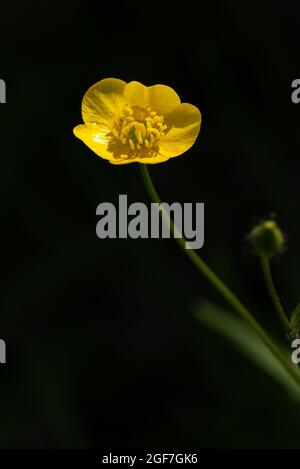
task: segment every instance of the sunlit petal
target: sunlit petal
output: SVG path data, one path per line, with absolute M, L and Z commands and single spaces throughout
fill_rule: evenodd
M 182 154 L 192 147 L 199 133 L 201 124 L 201 114 L 197 107 L 190 104 L 184 103 L 176 107 L 174 111 L 166 117 L 165 121 L 168 126 L 169 130 L 164 137 L 160 140 L 159 149 L 159 153 L 164 157 L 174 157 Z
M 136 81 L 131 81 L 133 82 L 128 83 L 125 88 L 124 91 L 124 96 L 127 103 L 131 106 L 138 106 L 146 108 L 149 104 L 148 103 L 148 88 L 142 84 Z
M 148 96 L 149 96 L 148 100 L 150 108 L 162 115 L 166 117 L 170 113 L 181 103 L 180 99 L 176 92 L 170 87 L 163 85 L 158 84 L 148 88 Z
M 101 125 L 107 128 L 110 128 L 115 117 L 119 113 L 120 113 L 125 104 L 124 96 L 123 94 L 126 83 L 121 80 L 113 78 L 107 78 L 98 82 L 88 89 L 84 96 L 82 103 L 82 115 L 83 119 L 86 124 L 94 124 Z

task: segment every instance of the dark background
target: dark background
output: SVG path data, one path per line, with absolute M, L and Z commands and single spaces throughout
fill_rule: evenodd
M 206 298 L 223 308 L 224 302 L 198 273 L 172 240 L 98 240 L 95 234 L 97 204 L 106 200 L 117 203 L 119 193 L 128 194 L 129 201 L 149 202 L 136 165 L 114 166 L 96 156 L 71 134 L 74 126 L 81 122 L 81 99 L 88 87 L 105 76 L 148 84 L 163 83 L 175 88 L 182 100 L 200 107 L 204 120 L 199 138 L 188 154 L 149 168 L 163 201 L 205 202 L 205 245 L 200 253 L 253 310 L 265 327 L 280 335 L 263 283 L 257 260 L 249 252 L 245 236 L 258 220 L 274 212 L 288 237 L 287 250 L 275 264 L 274 273 L 285 306 L 289 312 L 299 300 L 300 199 L 299 180 L 299 135 L 300 107 L 291 102 L 291 81 L 300 77 L 299 50 L 299 9 L 288 3 L 221 1 L 182 3 L 152 2 L 59 2 L 12 2 L 1 5 L 1 77 L 7 83 L 7 104 L 0 106 L 1 130 L 1 210 L 2 227 L 0 337 L 7 342 L 7 365 L 0 365 L 0 448 L 182 448 L 299 447 L 300 408 L 288 399 L 283 389 L 238 353 L 229 342 L 197 323 L 190 311 L 195 300 Z

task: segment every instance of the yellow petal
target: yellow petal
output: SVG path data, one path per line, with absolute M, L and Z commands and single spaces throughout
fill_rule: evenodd
M 117 165 L 123 164 L 134 163 L 153 164 L 161 163 L 166 161 L 170 158 L 168 157 L 163 157 L 159 154 L 155 155 L 157 156 L 152 156 L 148 158 L 146 157 L 134 158 L 130 158 L 122 160 L 118 159 L 110 160 L 110 163 Z
M 125 102 L 123 94 L 126 84 L 123 80 L 112 78 L 107 78 L 98 82 L 88 89 L 83 98 L 82 105 L 82 115 L 83 119 L 86 124 L 96 124 L 106 128 L 111 128 L 113 120 L 120 112 L 124 106 Z
M 127 103 L 131 106 L 150 107 L 152 111 L 155 111 L 159 114 L 165 116 L 174 110 L 181 102 L 179 97 L 173 89 L 164 85 L 156 85 L 147 87 L 140 83 L 133 80 L 132 82 L 128 83 L 124 90 L 124 96 Z
M 112 163 L 117 165 L 138 162 L 148 164 L 160 163 L 170 159 L 167 157 L 163 157 L 159 154 L 149 157 L 144 153 L 142 152 L 136 155 L 123 145 L 118 143 L 111 143 L 111 133 L 100 126 L 95 125 L 93 126 L 88 126 L 83 124 L 77 126 L 73 129 L 74 135 L 81 140 L 96 154 L 102 158 L 108 160 Z
M 148 106 L 148 88 L 140 83 L 136 81 L 131 81 L 133 82 L 128 83 L 125 88 L 124 91 L 124 96 L 127 103 L 131 106 L 137 106 L 144 107 L 144 108 Z
M 74 135 L 81 140 L 96 154 L 102 158 L 108 160 L 114 164 L 125 164 L 137 162 L 152 164 L 163 162 L 169 159 L 158 154 L 147 158 L 147 154 L 142 151 L 139 153 L 132 152 L 129 148 L 119 143 L 114 141 L 110 132 L 100 126 L 95 125 L 93 126 L 88 126 L 83 124 L 77 126 L 73 129 Z
M 199 133 L 201 124 L 201 114 L 197 107 L 187 103 L 183 103 L 178 106 L 166 117 L 165 122 L 170 130 L 166 134 L 160 141 L 159 146 L 159 154 L 163 157 L 167 157 L 169 158 L 181 155 L 189 149 L 194 143 Z
M 150 108 L 155 111 L 159 114 L 165 117 L 175 109 L 181 102 L 179 97 L 175 91 L 170 87 L 163 85 L 158 84 L 148 88 L 148 96 L 149 96 L 148 100 Z
M 96 125 L 92 126 L 88 126 L 83 124 L 77 126 L 73 129 L 74 135 L 81 140 L 94 152 L 99 156 L 105 159 L 113 158 L 113 156 L 108 150 L 108 146 L 109 140 L 107 135 L 109 131 L 101 127 Z

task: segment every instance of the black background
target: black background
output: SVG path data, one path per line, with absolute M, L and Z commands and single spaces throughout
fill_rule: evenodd
M 204 297 L 222 306 L 224 302 L 187 260 L 172 240 L 102 240 L 95 237 L 96 207 L 102 201 L 118 202 L 118 194 L 128 194 L 129 201 L 149 202 L 136 164 L 116 167 L 99 158 L 73 136 L 72 128 L 81 122 L 81 98 L 89 86 L 106 76 L 139 81 L 147 85 L 162 83 L 173 87 L 184 101 L 196 105 L 202 111 L 203 123 L 199 138 L 189 153 L 163 164 L 151 166 L 151 173 L 163 201 L 205 202 L 205 245 L 200 254 L 255 311 L 264 326 L 279 336 L 281 327 L 275 322 L 256 259 L 249 252 L 245 238 L 251 227 L 262 218 L 274 212 L 288 237 L 287 250 L 274 266 L 276 281 L 288 312 L 299 300 L 300 199 L 299 182 L 299 135 L 300 107 L 291 102 L 291 81 L 300 77 L 298 29 L 300 9 L 291 3 L 220 1 L 212 2 L 59 2 L 12 2 L 1 5 L 1 77 L 7 83 L 7 104 L 0 106 L 1 130 L 1 214 L 2 224 L 0 337 L 7 343 L 7 364 L 0 367 L 0 448 L 180 448 L 299 447 L 300 407 L 287 399 L 285 392 L 234 350 L 229 342 L 197 323 L 190 312 L 193 302 Z

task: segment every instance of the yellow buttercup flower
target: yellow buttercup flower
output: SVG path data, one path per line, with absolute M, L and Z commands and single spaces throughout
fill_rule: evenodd
M 163 162 L 180 155 L 187 151 L 194 143 L 200 131 L 201 115 L 197 107 L 186 103 L 181 103 L 179 96 L 172 88 L 164 85 L 156 85 L 147 87 L 138 82 L 134 81 L 127 83 L 119 79 L 107 78 L 96 83 L 85 93 L 82 103 L 82 115 L 84 124 L 76 126 L 74 130 L 75 136 L 82 140 L 93 152 L 114 164 L 124 164 L 135 162 L 150 164 Z

